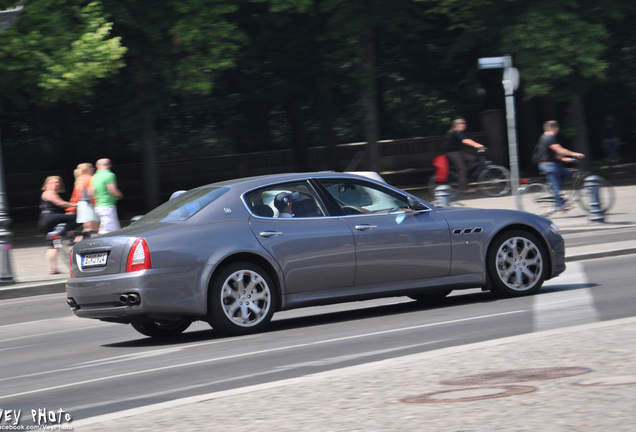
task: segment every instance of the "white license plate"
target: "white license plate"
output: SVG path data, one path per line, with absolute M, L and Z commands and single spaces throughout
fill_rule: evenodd
M 107 255 L 109 255 L 105 252 L 102 253 L 89 254 L 82 256 L 82 267 L 90 267 L 105 266 L 107 262 Z

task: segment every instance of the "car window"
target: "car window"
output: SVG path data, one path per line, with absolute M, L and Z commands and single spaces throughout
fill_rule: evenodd
M 333 198 L 345 214 L 353 214 L 382 213 L 401 210 L 407 210 L 409 207 L 406 198 L 395 192 L 374 184 L 356 180 L 344 179 L 340 180 L 328 179 L 321 179 L 319 181 Z
M 252 213 L 260 217 L 283 218 L 295 218 L 324 217 L 326 213 L 307 181 L 299 182 L 279 184 L 251 192 L 245 195 L 245 201 Z
M 168 201 L 150 212 L 134 223 L 139 224 L 157 222 L 179 222 L 189 218 L 227 192 L 230 188 L 222 187 L 200 187 L 186 192 L 173 199 Z

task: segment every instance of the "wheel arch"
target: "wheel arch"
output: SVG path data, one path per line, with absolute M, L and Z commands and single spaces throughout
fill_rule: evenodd
M 493 234 L 486 250 L 486 260 L 492 252 L 494 241 L 500 236 L 508 231 L 519 230 L 524 231 L 536 237 L 540 242 L 546 252 L 546 256 L 547 262 L 545 280 L 547 280 L 551 278 L 552 271 L 547 269 L 553 269 L 553 258 L 551 252 L 550 254 L 551 249 L 545 237 L 539 230 L 532 226 L 520 223 L 516 223 L 503 227 Z M 488 279 L 490 277 L 486 271 Z
M 275 307 L 275 311 L 280 310 L 282 305 L 282 286 L 278 271 L 274 267 L 271 262 L 264 257 L 255 253 L 247 252 L 239 252 L 228 256 L 221 260 L 209 277 L 207 288 L 207 294 L 209 297 L 209 292 L 216 275 L 220 273 L 226 266 L 239 262 L 248 262 L 257 265 L 263 269 L 274 282 L 277 295 L 277 301 Z

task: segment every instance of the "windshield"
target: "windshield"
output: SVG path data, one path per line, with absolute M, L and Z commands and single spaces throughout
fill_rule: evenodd
M 158 207 L 138 220 L 134 225 L 158 222 L 178 222 L 183 221 L 191 217 L 202 209 L 227 192 L 230 188 L 222 187 L 202 187 L 196 189 L 190 190 Z

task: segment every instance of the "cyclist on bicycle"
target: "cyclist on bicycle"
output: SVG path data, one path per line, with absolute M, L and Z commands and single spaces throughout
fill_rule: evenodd
M 556 136 L 559 131 L 559 125 L 557 121 L 547 121 L 544 125 L 544 133 L 540 138 L 537 144 L 539 153 L 538 160 L 538 167 L 540 172 L 545 175 L 548 181 L 551 185 L 554 196 L 555 204 L 553 211 L 567 211 L 574 207 L 571 205 L 566 207 L 560 193 L 563 184 L 573 174 L 560 163 L 571 161 L 570 158 L 581 159 L 585 157 L 584 154 L 571 151 L 565 148 L 558 143 Z
M 476 155 L 461 151 L 462 144 L 478 149 L 482 149 L 485 147 L 471 139 L 467 138 L 464 132 L 467 126 L 466 121 L 462 118 L 458 118 L 453 120 L 451 129 L 448 131 L 446 145 L 445 149 L 446 155 L 457 171 L 459 178 L 459 189 L 465 193 L 471 193 L 476 191 L 473 189 L 467 189 L 468 177 L 468 173 L 469 169 L 478 164 L 478 159 Z

